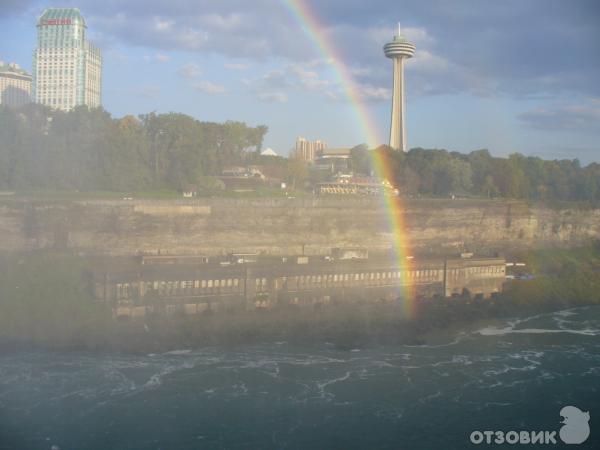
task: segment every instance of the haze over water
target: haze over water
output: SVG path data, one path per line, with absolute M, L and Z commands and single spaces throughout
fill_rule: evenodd
M 600 408 L 600 306 L 569 310 L 477 326 L 434 345 L 379 347 L 341 351 L 326 343 L 319 347 L 301 348 L 282 343 L 223 349 L 180 350 L 162 354 L 134 355 L 77 353 L 16 353 L 0 358 L 0 448 L 50 449 L 53 444 L 62 449 L 283 448 L 469 448 L 469 434 L 475 430 L 560 430 L 560 408 L 570 404 L 590 412 L 592 425 Z M 583 448 L 597 448 L 600 439 L 593 431 Z

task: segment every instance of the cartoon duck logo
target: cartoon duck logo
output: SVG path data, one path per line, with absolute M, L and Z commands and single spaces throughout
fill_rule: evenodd
M 572 406 L 566 406 L 561 409 L 560 414 L 564 419 L 561 423 L 563 424 L 559 434 L 562 441 L 567 444 L 580 444 L 586 441 L 590 433 L 590 428 L 588 423 L 590 419 L 589 412 L 582 412 L 579 408 Z

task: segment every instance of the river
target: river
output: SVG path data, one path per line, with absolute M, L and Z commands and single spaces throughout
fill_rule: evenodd
M 232 348 L 185 349 L 159 354 L 138 355 L 42 352 L 13 353 L 0 356 L 0 449 L 102 449 L 295 448 L 314 449 L 389 448 L 430 449 L 475 448 L 468 438 L 474 430 L 560 430 L 560 408 L 569 404 L 590 412 L 591 424 L 600 422 L 600 307 L 586 307 L 478 325 L 426 346 L 382 346 L 342 351 L 327 343 L 317 347 L 297 347 L 283 342 Z M 600 428 L 593 426 L 588 442 L 575 448 L 600 448 Z M 477 447 L 501 448 L 502 446 L 481 444 Z

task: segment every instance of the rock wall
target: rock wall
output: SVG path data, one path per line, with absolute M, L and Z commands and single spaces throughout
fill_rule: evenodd
M 92 201 L 50 202 L 11 199 L 0 204 L 0 252 L 44 248 L 71 248 L 79 252 L 113 254 L 157 253 L 220 254 L 233 251 L 278 254 L 300 253 L 303 249 L 308 254 L 327 254 L 333 246 L 359 246 L 377 250 L 390 248 L 392 241 L 388 213 L 376 199 L 281 199 L 247 200 L 212 199 L 192 201 Z M 414 249 L 410 251 L 447 249 L 453 251 L 467 249 L 475 252 L 530 248 L 548 245 L 574 246 L 600 238 L 600 209 L 553 209 L 541 206 L 530 206 L 523 202 L 492 200 L 401 200 L 407 240 Z

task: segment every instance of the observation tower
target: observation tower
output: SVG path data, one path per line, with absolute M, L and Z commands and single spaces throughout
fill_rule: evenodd
M 389 146 L 397 150 L 406 152 L 405 112 L 404 103 L 404 60 L 413 57 L 416 47 L 402 36 L 399 23 L 398 28 L 398 34 L 394 36 L 393 41 L 385 44 L 383 48 L 386 57 L 393 59 L 393 85 L 392 108 L 390 134 Z

